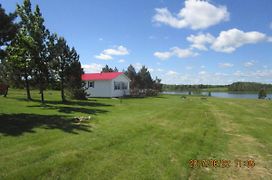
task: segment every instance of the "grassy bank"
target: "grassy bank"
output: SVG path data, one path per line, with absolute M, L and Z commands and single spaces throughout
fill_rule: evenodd
M 46 93 L 47 104 L 41 105 L 38 101 L 39 93 L 33 92 L 34 101 L 29 102 L 24 100 L 24 91 L 11 90 L 8 98 L 0 97 L 0 179 L 35 179 L 39 178 L 86 179 L 195 179 L 213 179 L 217 178 L 230 179 L 239 179 L 243 178 L 252 179 L 261 178 L 268 179 L 272 174 L 272 102 L 259 100 L 221 99 L 214 98 L 188 97 L 184 100 L 178 96 L 165 95 L 157 97 L 136 99 L 125 99 L 121 102 L 117 99 L 90 99 L 86 101 L 72 101 L 66 104 L 60 104 L 59 92 L 50 91 Z M 191 168 L 189 163 L 190 159 L 222 159 L 231 160 L 230 168 L 208 167 Z M 236 167 L 234 163 L 235 158 L 243 161 L 254 159 L 256 166 L 252 168 L 244 167 Z M 79 123 L 74 120 L 75 116 L 91 117 L 91 119 Z

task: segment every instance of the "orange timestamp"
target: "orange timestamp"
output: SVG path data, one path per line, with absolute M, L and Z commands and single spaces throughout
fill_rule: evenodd
M 188 163 L 191 168 L 211 167 L 216 168 L 228 168 L 232 166 L 236 167 L 237 168 L 247 167 L 248 168 L 253 168 L 255 165 L 255 161 L 253 159 L 243 160 L 238 159 L 232 160 L 234 161 L 224 159 L 220 160 L 213 159 L 207 160 L 199 160 L 193 159 L 195 160 L 189 160 L 189 162 Z

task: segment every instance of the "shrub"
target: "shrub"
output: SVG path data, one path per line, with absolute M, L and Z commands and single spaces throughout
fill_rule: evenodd
M 265 89 L 261 89 L 258 94 L 258 98 L 261 99 L 265 99 L 267 95 L 267 93 Z

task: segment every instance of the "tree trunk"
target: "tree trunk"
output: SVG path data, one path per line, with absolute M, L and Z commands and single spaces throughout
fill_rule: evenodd
M 8 93 L 9 86 L 7 84 L 6 92 L 5 90 L 4 97 L 7 97 Z
M 25 86 L 27 94 L 27 100 L 32 100 L 30 92 L 29 82 L 27 76 L 27 75 L 26 73 L 24 79 L 25 77 Z
M 62 76 L 61 78 L 61 88 L 60 86 L 61 90 L 61 94 L 62 102 L 66 102 L 64 91 L 64 80 Z
M 42 103 L 44 103 L 44 92 L 42 88 L 40 88 L 41 102 Z

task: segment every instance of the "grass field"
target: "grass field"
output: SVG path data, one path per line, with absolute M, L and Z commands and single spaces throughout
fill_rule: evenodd
M 272 101 L 258 100 L 250 100 L 189 97 L 183 100 L 180 96 L 166 95 L 151 98 L 125 99 L 121 102 L 116 99 L 90 99 L 86 101 L 72 101 L 67 104 L 60 104 L 59 92 L 50 91 L 46 93 L 47 104 L 41 105 L 38 101 L 38 92 L 32 92 L 35 101 L 25 101 L 24 91 L 18 90 L 11 90 L 8 98 L 0 97 L 0 179 L 272 179 Z M 190 159 L 205 160 L 231 160 L 230 168 L 214 167 L 210 166 L 206 167 L 190 168 Z M 236 159 L 243 161 L 253 159 L 255 163 L 254 168 L 242 167 L 236 167 Z M 76 116 L 91 116 L 91 120 L 79 123 L 72 120 Z

